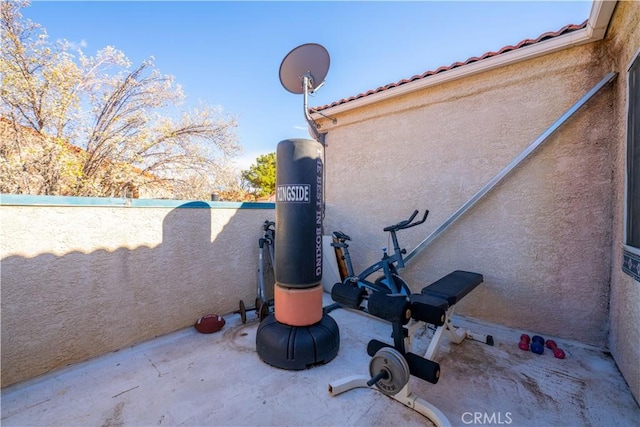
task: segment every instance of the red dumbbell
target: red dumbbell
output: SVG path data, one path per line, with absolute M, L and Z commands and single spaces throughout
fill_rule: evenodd
M 559 359 L 564 359 L 565 357 L 565 353 L 562 349 L 558 348 L 556 343 L 552 340 L 547 340 L 546 343 L 546 347 L 552 350 L 555 357 Z
M 520 341 L 518 345 L 521 350 L 528 351 L 529 349 L 530 337 L 526 334 L 522 334 L 520 338 Z

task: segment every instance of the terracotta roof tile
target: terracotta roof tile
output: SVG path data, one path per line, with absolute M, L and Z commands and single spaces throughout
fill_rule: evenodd
M 479 56 L 470 57 L 464 62 L 456 62 L 448 66 L 441 66 L 435 70 L 429 71 L 419 75 L 415 75 L 407 79 L 403 79 L 397 82 L 388 84 L 351 97 L 341 99 L 338 101 L 322 106 L 312 108 L 313 111 L 320 111 L 340 105 L 368 96 L 400 86 L 421 79 L 457 68 L 493 57 L 515 50 L 538 43 L 585 28 L 589 20 L 585 20 L 582 24 L 573 24 L 567 25 L 555 32 L 546 32 L 535 39 L 526 39 L 514 45 L 509 45 L 502 48 L 496 52 L 491 51 Z

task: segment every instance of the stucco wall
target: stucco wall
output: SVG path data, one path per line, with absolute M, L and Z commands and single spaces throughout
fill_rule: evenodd
M 380 258 L 380 248 L 389 245 L 382 228 L 407 217 L 415 209 L 428 209 L 432 212 L 425 224 L 399 233 L 402 245 L 411 250 L 455 211 L 611 70 L 601 43 L 593 43 L 480 74 L 337 115 L 337 125 L 324 121 L 321 128 L 327 131 L 327 202 L 326 233 L 338 228 L 354 238 L 351 248 L 356 271 Z M 598 94 L 535 153 L 427 249 L 414 258 L 403 274 L 415 292 L 456 268 L 483 273 L 486 282 L 460 303 L 457 312 L 520 329 L 576 340 L 604 347 L 607 340 L 611 235 L 612 149 L 616 143 L 610 136 L 615 94 L 609 85 Z
M 616 112 L 612 135 L 616 145 L 611 153 L 614 157 L 613 180 L 613 240 L 612 249 L 609 347 L 621 372 L 627 381 L 637 401 L 640 401 L 640 283 L 622 272 L 622 247 L 624 240 L 624 213 L 625 205 L 624 176 L 626 156 L 627 84 L 627 68 L 640 49 L 640 2 L 619 2 L 616 9 L 605 41 L 608 53 L 620 74 L 615 86 L 616 98 L 615 108 Z
M 128 346 L 193 324 L 199 316 L 209 313 L 225 314 L 237 309 L 238 300 L 253 301 L 255 297 L 258 245 L 262 222 L 274 217 L 274 209 L 211 208 L 207 203 L 194 202 L 174 207 L 58 206 L 0 206 L 1 277 L 2 285 L 2 387 L 65 365 Z

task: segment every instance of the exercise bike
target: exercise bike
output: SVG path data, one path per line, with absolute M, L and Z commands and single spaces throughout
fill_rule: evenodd
M 259 240 L 259 250 L 257 278 L 257 292 L 255 302 L 255 306 L 247 308 L 242 300 L 240 300 L 238 312 L 241 316 L 242 323 L 246 323 L 246 312 L 255 310 L 260 321 L 269 315 L 271 306 L 273 305 L 273 290 L 275 282 L 274 269 L 273 264 L 275 260 L 274 253 L 275 231 L 275 222 L 267 220 L 262 224 L 263 235 Z
M 382 248 L 383 254 L 381 260 L 366 268 L 358 276 L 354 272 L 348 248 L 351 237 L 340 231 L 334 231 L 332 245 L 336 250 L 342 283 L 336 283 L 332 289 L 332 298 L 337 302 L 348 307 L 357 308 L 365 296 L 373 292 L 381 292 L 387 294 L 408 296 L 412 293 L 406 282 L 400 277 L 398 270 L 405 267 L 404 255 L 408 252 L 400 247 L 396 231 L 407 229 L 424 223 L 430 211 L 426 210 L 421 220 L 412 223 L 419 211 L 415 210 L 409 218 L 398 223 L 384 228 L 383 231 L 388 232 L 393 246 L 393 253 L 389 254 L 386 248 Z M 368 278 L 378 272 L 383 273 L 372 282 Z

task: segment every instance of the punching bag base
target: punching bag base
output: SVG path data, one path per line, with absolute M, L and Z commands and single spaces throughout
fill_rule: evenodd
M 308 326 L 292 326 L 280 323 L 276 320 L 273 313 L 262 321 L 258 328 L 256 338 L 256 346 L 259 357 L 266 363 L 275 367 L 288 370 L 302 370 L 331 361 L 338 353 L 340 341 L 338 325 L 333 318 L 325 314 L 319 322 Z

